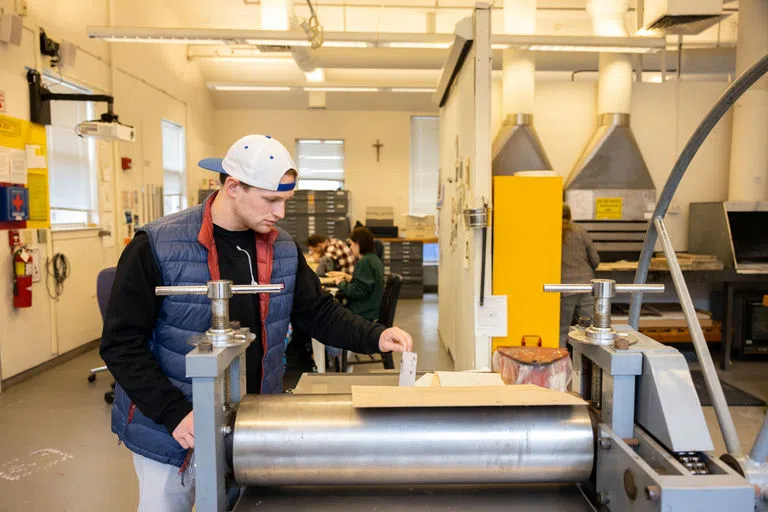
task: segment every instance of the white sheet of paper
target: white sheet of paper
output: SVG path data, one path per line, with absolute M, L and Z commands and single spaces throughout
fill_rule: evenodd
M 9 151 L 10 161 L 10 182 L 14 184 L 27 184 L 27 174 L 26 153 L 24 150 L 16 149 L 12 149 Z
M 46 158 L 43 153 L 41 145 L 26 145 L 26 163 L 28 169 L 45 169 L 47 165 L 46 164 Z
M 4 147 L 0 147 L 0 182 L 6 183 L 10 182 L 10 157 L 9 150 Z
M 479 306 L 479 299 L 476 299 L 475 332 L 475 336 L 482 336 L 503 337 L 507 336 L 507 296 L 486 296 L 484 302 L 484 306 Z
M 400 365 L 399 386 L 413 386 L 415 382 L 416 369 L 417 363 L 417 354 L 414 352 L 403 352 Z

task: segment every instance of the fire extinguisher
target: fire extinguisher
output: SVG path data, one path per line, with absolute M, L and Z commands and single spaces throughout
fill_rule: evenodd
M 33 260 L 32 255 L 24 245 L 14 253 L 13 262 L 13 270 L 14 282 L 13 291 L 14 297 L 13 304 L 15 308 L 24 308 L 32 306 L 32 280 Z

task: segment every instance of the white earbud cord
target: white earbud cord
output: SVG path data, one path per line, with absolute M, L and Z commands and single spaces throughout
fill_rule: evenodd
M 251 257 L 249 253 L 238 245 L 236 245 L 237 250 L 244 252 L 248 259 L 249 267 L 251 278 L 251 282 L 250 284 L 254 285 L 258 284 L 256 280 L 254 278 L 253 270 Z

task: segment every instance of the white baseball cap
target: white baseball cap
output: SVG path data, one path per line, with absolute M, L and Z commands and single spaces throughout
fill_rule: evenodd
M 224 159 L 218 158 L 207 158 L 199 161 L 198 165 L 202 168 L 229 175 L 244 183 L 261 189 L 273 191 L 289 191 L 295 188 L 297 182 L 280 184 L 281 180 L 287 171 L 296 170 L 296 166 L 287 149 L 278 141 L 267 135 L 249 135 L 240 139 L 230 147 Z

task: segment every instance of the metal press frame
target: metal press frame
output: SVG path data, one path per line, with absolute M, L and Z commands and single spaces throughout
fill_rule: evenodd
M 665 225 L 664 219 L 672 199 L 685 173 L 698 150 L 708 135 L 731 106 L 757 81 L 768 72 L 768 55 L 765 55 L 736 79 L 725 91 L 702 121 L 687 143 L 671 171 L 663 189 L 649 225 L 634 281 L 638 285 L 646 283 L 652 255 L 657 239 L 661 242 L 678 297 L 681 304 L 705 381 L 729 455 L 726 459 L 751 482 L 765 490 L 768 476 L 768 412 L 749 455 L 744 454 L 719 380 L 700 325 L 698 320 L 693 302 Z M 629 323 L 634 329 L 638 328 L 643 292 L 633 293 L 630 304 Z

